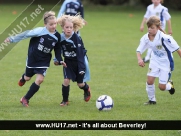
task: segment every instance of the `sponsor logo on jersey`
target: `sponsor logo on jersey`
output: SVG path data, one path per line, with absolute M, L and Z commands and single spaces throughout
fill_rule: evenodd
M 55 46 L 55 42 L 54 43 L 53 41 L 52 46 Z
M 156 12 L 156 16 L 159 16 L 159 12 Z
M 44 38 L 41 37 L 40 39 L 40 43 L 43 43 L 44 42 Z
M 159 50 L 163 49 L 162 48 L 162 45 L 159 45 L 155 47 Z

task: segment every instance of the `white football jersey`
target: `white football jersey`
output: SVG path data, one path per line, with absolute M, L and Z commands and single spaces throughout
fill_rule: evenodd
M 166 26 L 166 21 L 170 19 L 171 17 L 169 13 L 168 14 L 168 9 L 162 5 L 160 4 L 154 8 L 154 4 L 152 4 L 148 6 L 146 12 L 144 16 L 144 18 L 148 18 L 147 19 L 150 17 L 155 15 L 155 16 L 159 17 L 159 18 L 161 21 L 161 26 L 164 31 Z
M 150 41 L 148 35 L 148 33 L 143 36 L 140 41 L 140 43 L 137 49 L 137 52 L 140 52 L 142 54 L 147 48 L 151 48 L 152 49 L 151 60 L 150 58 L 150 63 L 154 63 L 157 66 L 163 69 L 169 70 L 167 69 L 169 69 L 173 70 L 174 66 L 173 57 L 172 53 L 177 50 L 179 49 L 179 45 L 177 43 L 173 38 L 172 36 L 165 34 L 159 30 L 158 31 L 153 41 Z

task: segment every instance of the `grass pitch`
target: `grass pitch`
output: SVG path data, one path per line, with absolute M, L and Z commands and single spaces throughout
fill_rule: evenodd
M 79 89 L 75 83 L 71 82 L 70 89 L 70 105 L 66 107 L 60 107 L 59 104 L 62 100 L 61 91 L 61 85 L 63 81 L 62 66 L 54 66 L 52 62 L 45 79 L 39 90 L 30 101 L 30 107 L 28 108 L 23 107 L 19 102 L 20 99 L 27 91 L 32 82 L 34 82 L 35 76 L 21 88 L 16 84 L 24 71 L 29 39 L 19 42 L 0 62 L 0 78 L 1 76 L 0 91 L 1 101 L 0 120 L 181 120 L 180 111 L 181 113 L 180 101 L 181 91 L 180 81 L 181 65 L 181 61 L 176 52 L 174 55 L 175 61 L 175 69 L 172 75 L 176 92 L 172 97 L 168 92 L 163 92 L 158 89 L 158 80 L 156 80 L 156 91 L 157 105 L 153 106 L 146 106 L 142 104 L 148 100 L 145 89 L 146 75 L 148 64 L 143 68 L 139 67 L 137 63 L 136 53 L 136 49 L 143 34 L 146 33 L 146 25 L 144 33 L 139 32 L 140 24 L 146 9 L 139 10 L 135 9 L 128 10 L 121 7 L 99 7 L 99 10 L 96 8 L 85 7 L 85 18 L 89 24 L 81 30 L 81 35 L 83 39 L 85 46 L 88 51 L 89 61 L 91 73 L 91 81 L 87 83 L 91 86 L 92 99 L 87 103 L 83 101 L 83 91 Z M 113 135 L 136 136 L 153 136 L 157 135 L 162 136 L 177 136 L 181 135 L 180 131 L 124 131 L 115 131 L 111 130 L 107 131 L 91 131 L 93 130 L 85 131 L 63 131 L 59 130 L 55 131 L 32 131 L 18 130 L 14 131 L 10 130 L 0 130 L 0 136 L 6 136 L 10 135 L 17 136 L 28 136 L 41 135 L 48 136 L 52 135 L 79 136 L 109 136 Z M 27 5 L 12 6 L 14 5 L 0 5 L 1 24 L 0 31 L 3 31 L 18 15 L 25 7 Z M 97 98 L 104 94 L 110 95 L 114 101 L 114 108 L 108 112 L 99 112 L 96 108 L 95 103 Z M 181 42 L 180 32 L 181 28 L 180 23 L 181 17 L 179 11 L 170 11 L 172 19 L 173 36 L 179 45 Z M 43 26 L 43 19 L 42 21 L 35 26 Z M 53 10 L 58 12 L 59 8 L 58 6 Z M 59 25 L 57 29 L 61 32 Z

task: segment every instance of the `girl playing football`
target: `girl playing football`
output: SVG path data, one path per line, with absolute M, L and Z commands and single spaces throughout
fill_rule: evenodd
M 145 14 L 140 27 L 140 31 L 144 32 L 143 31 L 144 29 L 144 25 L 149 17 L 154 16 L 152 15 L 159 17 L 161 22 L 161 26 L 162 30 L 165 30 L 166 24 L 167 21 L 168 30 L 168 34 L 172 35 L 172 31 L 171 22 L 171 17 L 169 13 L 167 8 L 162 5 L 162 2 L 163 4 L 164 0 L 152 0 L 152 4 L 151 4 L 148 6 Z M 143 62 L 148 62 L 150 59 L 151 54 L 152 50 L 149 48 L 147 51 L 146 55 L 143 60 L 145 61 Z
M 148 32 L 141 38 L 140 43 L 137 49 L 137 57 L 139 66 L 143 67 L 146 65 L 141 57 L 141 55 L 147 48 L 151 48 L 153 52 L 151 56 L 148 73 L 147 74 L 146 90 L 147 92 L 149 101 L 144 104 L 156 104 L 155 89 L 155 84 L 154 86 L 155 78 L 158 77 L 159 79 L 159 89 L 163 91 L 168 90 L 171 95 L 175 93 L 175 89 L 174 88 L 173 83 L 170 79 L 171 75 L 171 71 L 173 71 L 174 67 L 174 65 L 172 53 L 176 51 L 179 55 L 181 58 L 181 51 L 178 44 L 177 43 L 173 38 L 172 36 L 165 34 L 165 33 L 161 28 L 161 22 L 159 18 L 155 16 L 153 16 L 149 18 L 147 22 Z
M 61 35 L 61 42 L 62 52 L 64 59 L 65 62 L 67 66 L 68 67 L 64 68 L 63 67 L 64 81 L 62 85 L 62 93 L 63 99 L 61 103 L 60 102 L 60 106 L 64 106 L 68 105 L 69 92 L 70 88 L 70 80 L 75 81 L 76 81 L 80 89 L 84 90 L 84 99 L 87 103 L 88 102 L 91 96 L 90 89 L 89 85 L 85 82 L 89 80 L 90 77 L 89 74 L 88 58 L 87 60 L 86 52 L 82 39 L 78 35 L 76 32 L 81 28 L 83 27 L 84 23 L 84 21 L 80 15 L 73 16 L 67 15 L 63 15 L 57 20 L 58 24 L 62 27 L 63 31 Z M 54 64 L 57 65 L 56 58 Z
M 21 102 L 23 106 L 28 107 L 30 98 L 39 90 L 40 86 L 44 79 L 46 72 L 50 65 L 50 61 L 52 56 L 51 51 L 54 50 L 56 56 L 58 61 L 57 64 L 61 64 L 66 67 L 66 65 L 62 60 L 61 56 L 60 39 L 60 35 L 56 30 L 57 22 L 54 11 L 48 11 L 50 12 L 45 12 L 44 17 L 43 15 L 45 27 L 39 27 L 32 30 L 28 30 L 15 36 L 9 37 L 3 42 L 11 42 L 11 43 L 15 42 L 19 42 L 19 41 L 27 38 L 31 38 L 29 44 L 28 54 L 26 63 L 26 67 L 25 72 L 22 76 L 18 82 L 19 86 L 24 86 L 25 82 L 30 80 L 32 76 L 36 75 L 36 77 L 35 82 L 33 82 L 26 94 L 21 98 L 20 102 Z

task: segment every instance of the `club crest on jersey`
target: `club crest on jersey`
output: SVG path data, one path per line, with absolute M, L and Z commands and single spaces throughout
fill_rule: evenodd
M 156 12 L 156 16 L 159 16 L 159 12 Z
M 43 43 L 44 42 L 44 38 L 41 37 L 40 39 L 40 43 Z
M 53 41 L 52 46 L 55 46 L 55 42 L 54 43 Z
M 81 47 L 81 44 L 78 44 L 78 47 Z
M 155 47 L 159 50 L 163 49 L 162 48 L 162 45 L 159 45 Z

